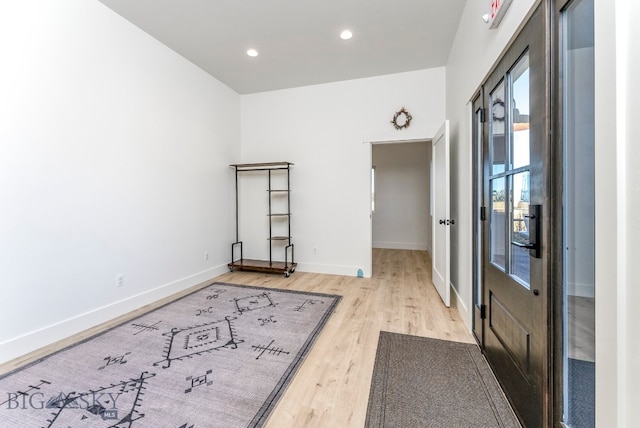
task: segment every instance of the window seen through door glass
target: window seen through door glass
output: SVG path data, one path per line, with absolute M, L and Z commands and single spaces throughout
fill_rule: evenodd
M 525 171 L 511 176 L 510 185 L 510 204 L 511 210 L 510 214 L 511 226 L 511 241 L 520 244 L 526 244 L 530 242 L 529 230 L 529 209 L 530 201 L 529 172 Z M 521 281 L 526 288 L 529 288 L 530 276 L 530 267 L 529 250 L 515 245 L 511 245 L 510 272 Z
M 530 275 L 530 254 L 528 249 L 520 247 L 516 244 L 526 244 L 530 242 L 528 217 L 530 200 L 530 175 L 528 170 L 530 162 L 530 102 L 529 55 L 527 51 L 518 61 L 509 72 L 509 85 L 508 92 L 510 100 L 508 117 L 510 125 L 509 146 L 509 154 L 510 164 L 507 170 L 509 177 L 509 243 L 509 271 L 525 288 L 529 289 Z
M 530 244 L 529 229 L 530 180 L 529 168 L 530 162 L 530 96 L 529 53 L 525 52 L 490 94 L 491 114 L 490 118 L 491 202 L 491 214 L 490 227 L 491 233 L 490 250 L 491 262 L 496 266 L 512 276 L 521 285 L 528 289 L 530 280 L 530 250 L 519 245 Z
M 511 153 L 511 160 L 512 168 L 515 169 L 528 166 L 530 162 L 529 157 L 530 152 L 529 147 L 529 87 L 529 56 L 527 52 L 518 62 L 511 71 L 511 90 L 512 98 L 510 120 L 512 124 Z
M 505 86 L 503 81 L 491 94 L 491 100 L 490 135 L 491 133 L 490 142 L 491 174 L 493 175 L 501 173 L 505 171 L 506 152 L 505 135 L 506 108 L 505 99 Z
M 491 180 L 491 216 L 490 220 L 491 240 L 490 250 L 491 262 L 503 270 L 505 270 L 506 256 L 505 235 L 506 207 L 505 178 L 502 177 Z

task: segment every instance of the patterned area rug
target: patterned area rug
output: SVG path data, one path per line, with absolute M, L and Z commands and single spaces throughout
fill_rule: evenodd
M 258 427 L 264 424 L 339 301 L 341 296 L 215 283 L 198 291 L 0 378 L 0 427 L 69 427 L 153 428 Z
M 374 428 L 418 427 L 521 428 L 520 424 L 477 345 L 392 333 L 382 331 L 380 335 L 370 393 L 365 427 Z

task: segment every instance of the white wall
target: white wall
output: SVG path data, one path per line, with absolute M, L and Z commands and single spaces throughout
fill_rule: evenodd
M 414 143 L 378 144 L 373 146 L 373 164 L 376 168 L 375 189 L 375 211 L 373 215 L 373 248 L 382 248 L 431 251 L 430 179 L 431 143 L 426 141 Z
M 292 234 L 300 270 L 351 275 L 356 275 L 358 269 L 363 269 L 365 276 L 370 276 L 371 252 L 370 185 L 371 146 L 362 142 L 414 139 L 430 139 L 444 122 L 445 104 L 445 68 L 433 69 L 241 96 L 242 120 L 242 162 L 254 162 L 287 160 L 295 163 L 292 174 Z M 390 122 L 395 112 L 404 106 L 412 115 L 413 119 L 408 129 L 396 131 Z M 265 238 L 261 233 L 249 234 L 243 238 L 248 252 L 250 242 L 258 243 Z M 255 210 L 261 209 L 262 203 L 257 203 Z
M 640 38 L 640 4 L 634 0 L 595 0 L 595 93 L 596 241 L 596 377 L 596 426 L 634 427 L 640 422 L 640 392 L 637 386 L 640 381 L 640 343 L 637 332 L 640 322 L 638 278 L 640 274 L 637 243 L 640 238 L 640 149 L 635 138 L 637 121 L 640 114 L 636 99 L 640 89 L 637 78 L 640 68 L 640 53 L 637 48 L 637 42 Z
M 623 422 L 628 426 L 637 426 L 640 422 L 640 387 L 640 336 L 637 331 L 640 324 L 640 312 L 637 308 L 640 301 L 640 289 L 637 282 L 640 277 L 640 266 L 638 262 L 640 235 L 640 149 L 637 138 L 638 129 L 637 125 L 640 114 L 640 107 L 637 100 L 640 89 L 638 78 L 640 74 L 640 52 L 637 45 L 640 40 L 640 3 L 634 0 L 624 0 L 620 16 L 624 20 L 619 37 L 621 52 L 623 83 L 618 94 L 622 105 L 621 129 L 623 133 L 624 154 L 624 174 L 625 192 L 622 200 L 625 205 L 624 220 L 624 228 L 618 238 L 624 243 L 624 280 L 618 284 L 623 291 L 623 318 L 621 331 L 623 338 L 623 371 L 619 379 L 623 382 Z M 600 354 L 606 353 L 605 349 L 601 349 Z
M 22 0 L 18 2 L 2 2 L 0 9 L 0 176 L 0 282 L 2 289 L 0 308 L 0 363 L 217 275 L 228 260 L 228 246 L 232 239 L 231 174 L 227 164 L 239 158 L 240 96 L 96 1 L 80 0 L 38 1 Z M 116 289 L 116 275 L 123 273 L 126 285 Z
M 470 214 L 472 210 L 472 153 L 470 100 L 531 9 L 536 0 L 521 0 L 512 3 L 499 27 L 493 30 L 481 20 L 482 15 L 489 12 L 490 1 L 467 1 L 447 63 L 447 117 L 450 121 L 451 129 L 451 217 L 456 220 L 456 225 L 451 230 L 451 280 L 453 288 L 454 304 L 461 312 L 468 327 L 471 328 L 472 270 L 472 218 Z

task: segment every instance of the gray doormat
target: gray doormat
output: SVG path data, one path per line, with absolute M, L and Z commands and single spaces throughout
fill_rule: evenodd
M 339 301 L 341 296 L 215 283 L 146 314 L 6 375 L 0 378 L 0 427 L 70 427 L 153 428 L 258 427 L 264 424 Z
M 591 428 L 595 427 L 595 363 L 593 362 L 569 358 L 568 361 L 569 412 L 568 410 L 569 425 L 575 428 Z
M 410 427 L 484 427 L 521 427 L 482 354 L 476 345 L 385 332 L 381 332 L 374 367 L 365 427 Z

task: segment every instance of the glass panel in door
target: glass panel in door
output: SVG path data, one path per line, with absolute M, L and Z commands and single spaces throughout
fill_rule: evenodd
M 530 165 L 529 122 L 529 56 L 525 55 L 516 65 L 511 72 L 511 96 L 512 100 L 511 109 L 511 127 L 512 131 L 511 148 L 510 152 L 511 158 L 512 169 L 516 169 Z
M 530 225 L 529 206 L 530 204 L 529 171 L 524 171 L 511 176 L 510 197 L 511 242 L 526 245 L 533 239 L 530 235 Z M 510 270 L 511 274 L 515 277 L 528 289 L 530 281 L 530 269 L 529 250 L 515 245 L 511 246 Z
M 491 93 L 489 99 L 490 106 L 489 135 L 490 181 L 489 185 L 491 197 L 489 210 L 490 214 L 490 261 L 502 271 L 506 271 L 507 261 L 507 247 L 506 243 L 507 231 L 505 225 L 508 211 L 506 182 L 504 174 L 506 169 L 507 155 L 507 120 L 506 87 L 503 79 Z
M 523 245 L 527 245 L 534 240 L 529 234 L 530 176 L 530 136 L 529 111 L 530 105 L 529 52 L 527 51 L 514 65 L 509 71 L 507 77 L 508 81 L 507 94 L 510 100 L 507 116 L 510 130 L 507 147 L 510 161 L 506 169 L 509 191 L 509 208 L 507 245 L 509 249 L 509 267 L 508 271 L 518 283 L 528 289 L 530 288 L 530 251 Z
M 505 172 L 506 152 L 506 118 L 507 110 L 505 100 L 505 86 L 503 81 L 497 87 L 490 95 L 491 114 L 490 119 L 490 152 L 491 174 L 494 175 Z
M 506 262 L 505 228 L 506 216 L 506 190 L 504 177 L 499 177 L 491 180 L 490 185 L 491 189 L 490 226 L 491 233 L 490 250 L 491 262 L 505 272 Z
M 490 261 L 504 272 L 509 274 L 523 287 L 530 289 L 530 252 L 525 246 L 530 244 L 529 227 L 530 181 L 530 148 L 529 111 L 530 107 L 529 94 L 530 89 L 529 72 L 529 52 L 525 52 L 510 69 L 505 78 L 490 95 L 492 114 L 490 125 L 491 204 L 491 222 Z M 511 100 L 508 104 L 505 99 Z

